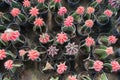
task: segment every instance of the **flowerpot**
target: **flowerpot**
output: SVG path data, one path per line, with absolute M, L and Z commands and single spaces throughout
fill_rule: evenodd
M 21 33 L 25 33 L 33 30 L 33 26 L 35 26 L 33 24 L 27 21 L 25 22 L 24 23 L 20 25 L 21 31 Z
M 37 33 L 35 34 L 39 34 L 46 33 L 48 30 L 48 26 L 46 25 L 42 25 L 44 26 L 39 26 L 41 27 L 37 26 L 35 27 L 34 25 L 33 30 Z
M 101 78 L 101 73 L 97 73 L 94 78 L 94 80 L 100 80 Z
M 15 0 L 18 2 L 23 3 L 24 0 Z
M 98 73 L 94 76 L 94 80 L 101 80 L 102 79 L 111 80 L 115 79 L 113 80 L 119 80 L 116 78 L 118 78 L 115 73 L 113 74 L 102 72 L 103 73 Z
M 41 7 L 43 8 L 39 8 L 39 12 L 41 13 L 38 15 L 44 19 L 47 19 L 48 17 L 48 15 L 49 9 L 47 4 L 46 4 Z
M 22 61 L 23 60 L 18 59 L 14 59 L 14 65 L 22 65 L 20 67 L 16 67 L 16 69 L 15 73 L 21 74 L 24 70 L 25 67 Z
M 83 21 L 81 22 L 86 22 L 84 21 L 91 19 L 94 23 L 95 21 L 95 14 L 90 14 L 92 15 L 86 14 L 83 16 Z
M 95 10 L 94 14 L 99 13 L 99 12 L 105 10 L 99 5 L 101 4 L 98 4 L 95 0 L 91 0 L 87 5 L 87 7 L 91 7 L 95 8 Z
M 66 55 L 66 59 L 69 61 L 71 68 L 70 66 L 70 71 L 75 71 L 75 55 Z
M 115 52 L 115 57 L 118 58 L 120 57 L 120 48 L 118 48 Z
M 82 24 L 78 24 L 76 31 L 77 31 L 77 36 L 83 37 L 84 38 L 88 36 L 91 32 L 91 29 L 90 28 L 86 29 L 88 28 L 86 27 L 83 28 L 83 24 L 84 26 L 83 22 Z
M 15 18 L 15 22 L 16 22 L 21 25 L 22 24 L 24 24 L 27 20 L 27 18 L 25 14 L 22 13 L 20 14 L 16 17 Z
M 11 5 L 12 1 L 13 0 L 5 0 L 3 1 L 9 5 Z M 19 1 L 20 0 L 15 0 L 15 1 Z M 24 0 L 21 0 L 22 1 Z
M 47 57 L 47 51 L 46 47 L 42 46 L 37 46 L 36 50 L 40 52 L 40 57 L 41 61 L 44 61 Z
M 67 0 L 69 6 L 74 8 L 77 7 L 80 1 L 81 0 Z
M 17 8 L 21 9 L 22 5 L 23 4 L 14 0 L 12 0 L 10 7 L 13 8 Z
M 100 19 L 99 15 L 96 15 L 95 22 L 95 24 L 101 28 L 101 27 L 105 27 L 110 21 L 111 20 L 107 17 L 105 18 L 107 19 L 105 19 L 101 17 Z
M 40 72 L 45 73 L 50 73 L 54 72 L 54 64 L 53 60 L 52 60 L 48 57 L 45 59 L 43 59 L 45 60 L 39 63 L 39 68 Z
M 5 49 L 7 52 L 8 50 L 8 54 L 9 53 L 7 58 L 10 59 L 8 58 L 13 59 L 14 59 L 18 57 L 17 50 L 12 44 L 12 43 L 11 41 L 10 45 L 8 45 Z
M 76 35 L 76 28 L 74 24 L 73 26 L 69 27 L 61 27 L 61 30 L 66 33 L 67 33 L 68 37 L 70 38 L 74 38 Z
M 19 78 L 17 77 L 12 73 L 7 72 L 3 74 L 2 79 L 3 80 L 7 80 L 5 79 L 12 80 L 19 80 Z
M 26 7 L 22 6 L 22 9 L 21 9 L 26 16 L 29 17 L 27 16 L 31 14 L 29 14 L 31 7 Z
M 120 35 L 120 23 L 119 23 L 115 25 L 115 27 L 112 32 L 115 36 L 119 37 Z
M 54 20 L 56 24 L 56 28 L 57 27 L 61 28 L 63 21 L 63 17 L 58 15 L 57 12 L 54 16 Z
M 27 20 L 30 24 L 33 24 L 36 18 L 35 16 L 29 16 Z
M 93 64 L 93 61 L 88 59 L 89 60 L 85 60 L 84 63 L 84 68 L 88 71 L 92 68 Z
M 110 35 L 106 33 L 102 33 L 100 34 L 99 35 L 96 41 L 98 41 L 96 42 L 100 45 L 108 46 L 108 42 L 107 37 Z
M 77 77 L 78 79 L 79 80 L 83 80 L 87 78 L 87 77 L 90 78 L 90 76 L 88 72 L 86 71 L 82 71 L 84 72 L 80 72 Z
M 15 31 L 20 31 L 20 26 L 16 23 L 10 23 L 7 28 L 9 28 Z
M 4 13 L 2 18 L 1 19 L 1 23 L 3 24 L 7 24 L 12 23 L 14 19 L 12 15 L 9 13 Z
M 26 39 L 24 35 L 20 35 L 19 40 L 17 40 L 14 42 L 12 42 L 12 45 L 18 50 L 22 47 L 26 46 L 27 44 L 27 43 Z
M 74 18 L 74 22 L 73 22 L 76 27 L 77 25 L 84 22 L 83 16 L 80 15 L 75 13 L 75 11 L 72 11 L 68 14 L 70 15 Z
M 48 6 L 52 15 L 54 16 L 58 10 L 60 8 L 56 7 L 51 7 L 50 3 Z
M 10 6 L 11 5 L 9 5 L 3 1 L 1 2 L 0 0 L 0 11 L 3 12 L 7 12 L 9 10 Z

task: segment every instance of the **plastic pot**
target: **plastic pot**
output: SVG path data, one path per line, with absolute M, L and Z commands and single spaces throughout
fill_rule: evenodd
M 102 45 L 106 45 L 107 47 L 108 43 L 107 37 L 110 35 L 106 33 L 102 33 L 100 34 L 99 35 L 96 41 L 97 41 L 97 44 Z
M 76 14 L 74 13 L 74 11 L 71 11 L 69 14 L 70 15 L 74 17 L 74 22 L 73 22 L 76 27 L 79 24 L 85 21 L 83 20 L 83 16 L 80 15 L 79 14 Z M 75 15 L 74 14 L 75 14 Z
M 6 79 L 4 78 L 15 80 L 19 80 L 19 78 L 12 73 L 10 72 L 5 72 L 2 76 L 2 80 Z
M 75 7 L 79 4 L 80 0 L 67 0 L 69 6 L 71 7 Z
M 73 26 L 69 27 L 64 27 L 66 26 L 62 27 L 61 26 L 62 31 L 68 34 L 68 37 L 73 38 L 76 36 L 76 28 L 74 24 Z
M 40 52 L 40 57 L 41 61 L 44 61 L 47 57 L 47 49 L 43 46 L 37 46 L 36 50 Z
M 12 15 L 9 13 L 4 13 L 2 18 L 1 19 L 1 23 L 3 24 L 7 24 L 12 23 L 14 19 Z
M 17 40 L 14 42 L 12 42 L 12 44 L 14 47 L 14 49 L 15 47 L 17 51 L 18 50 L 22 47 L 23 47 L 27 45 L 27 43 L 26 39 L 24 35 L 20 35 L 19 39 L 21 40 Z
M 40 9 L 39 12 L 40 12 L 39 16 L 43 18 L 47 18 L 48 16 L 49 8 L 47 4 L 44 5 L 46 6 L 41 6 L 43 7 L 38 9 Z
M 40 26 L 34 26 L 33 29 L 36 33 L 36 34 L 40 35 L 38 34 L 46 33 L 48 31 L 48 27 L 45 23 L 45 25 L 38 27 Z
M 120 57 L 120 48 L 118 48 L 115 52 L 115 57 L 118 58 Z
M 104 22 L 100 22 L 100 20 L 98 18 L 99 15 L 96 15 L 95 20 L 95 24 L 101 28 L 102 27 L 106 26 L 110 21 L 110 20 L 107 16 L 107 18 Z
M 27 21 L 25 22 L 24 23 L 20 25 L 21 31 L 21 33 L 25 33 L 33 30 L 33 26 L 35 26 L 33 24 Z
M 10 23 L 7 28 L 9 28 L 15 31 L 18 30 L 16 31 L 20 31 L 20 26 L 16 23 Z
M 18 59 L 14 59 L 14 64 L 17 65 L 22 65 L 20 67 L 16 67 L 16 72 L 14 73 L 19 73 L 20 74 L 24 71 L 25 67 L 22 61 L 23 60 Z
M 56 26 L 61 28 L 63 21 L 63 20 L 62 16 L 60 16 L 56 13 L 54 16 L 54 20 L 56 24 Z
M 87 37 L 91 33 L 91 29 L 89 28 L 86 30 L 86 27 L 85 28 L 83 28 L 84 23 L 78 24 L 76 31 L 78 36 L 83 37 L 84 38 Z M 86 30 L 86 31 L 85 30 Z
M 119 23 L 115 25 L 115 27 L 112 32 L 115 36 L 119 37 L 120 35 L 120 23 Z
M 89 73 L 86 71 L 82 71 L 84 72 L 79 73 L 77 77 L 78 79 L 79 80 L 83 80 L 87 78 L 85 77 L 90 77 Z
M 7 12 L 9 10 L 10 6 L 11 5 L 9 5 L 3 1 L 1 2 L 0 3 L 0 11 L 5 12 Z
M 52 73 L 54 70 L 54 63 L 55 65 L 54 61 L 47 56 L 47 58 L 43 60 L 43 61 L 39 63 L 39 68 L 40 72 L 45 73 Z M 46 66 L 48 62 L 49 66 L 47 69 Z M 45 68 L 46 68 L 46 69 L 45 70 Z
M 75 55 L 65 55 L 67 60 L 69 61 L 71 68 L 70 66 L 70 71 L 75 71 Z

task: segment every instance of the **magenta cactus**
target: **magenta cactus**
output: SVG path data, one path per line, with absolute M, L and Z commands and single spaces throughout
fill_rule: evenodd
M 120 0 L 109 0 L 109 4 L 113 7 L 116 8 L 120 8 Z
M 56 46 L 50 46 L 48 50 L 47 50 L 49 55 L 51 55 L 53 57 L 58 54 L 59 49 L 56 48 Z
M 66 49 L 66 53 L 70 55 L 73 55 L 77 53 L 78 51 L 78 45 L 75 45 L 74 41 L 73 43 L 67 43 L 69 44 L 65 47 Z

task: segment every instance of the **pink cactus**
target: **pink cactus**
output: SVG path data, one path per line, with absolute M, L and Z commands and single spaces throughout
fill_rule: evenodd
M 85 21 L 85 26 L 91 28 L 93 27 L 94 23 L 91 19 Z
M 39 3 L 44 3 L 46 1 L 44 0 L 38 0 Z
M 26 7 L 30 7 L 31 5 L 30 1 L 28 0 L 24 0 L 23 2 L 23 6 Z
M 4 64 L 4 65 L 7 70 L 11 70 L 13 67 L 13 60 L 7 60 Z
M 82 15 L 84 14 L 85 10 L 86 9 L 82 6 L 79 6 L 76 11 L 77 14 Z
M 96 1 L 99 5 L 102 1 L 103 0 L 96 0 Z
M 36 8 L 38 7 L 32 7 L 30 10 L 31 17 L 32 16 L 37 16 L 39 13 L 39 9 Z
M 0 52 L 0 60 L 2 60 L 7 57 L 6 52 L 4 49 L 1 49 Z
M 91 37 L 87 37 L 85 40 L 85 44 L 88 48 L 89 47 L 95 44 L 95 42 L 93 38 Z
M 29 60 L 30 59 L 33 61 L 39 58 L 40 54 L 37 50 L 30 50 L 28 53 Z
M 64 23 L 65 28 L 66 27 L 70 27 L 74 25 L 73 24 L 74 18 L 72 16 L 68 16 L 65 20 Z
M 67 70 L 67 66 L 65 65 L 65 61 L 64 63 L 59 63 L 61 64 L 57 65 L 58 69 L 57 67 L 57 72 L 58 74 L 62 74 Z
M 119 70 L 120 70 L 120 66 L 118 62 L 116 61 L 111 61 L 112 71 L 115 72 Z
M 93 67 L 95 70 L 96 71 L 101 71 L 103 67 L 103 62 L 102 62 L 98 60 L 96 60 L 93 65 Z
M 44 22 L 42 18 L 36 18 L 34 22 L 34 25 L 40 27 L 44 25 Z
M 92 7 L 88 7 L 87 9 L 87 13 L 90 14 L 94 13 L 95 11 L 96 10 Z
M 17 8 L 13 8 L 10 13 L 11 13 L 12 16 L 15 17 L 19 15 L 21 11 Z
M 13 31 L 12 29 L 8 29 L 3 33 L 2 33 L 0 37 L 2 41 L 3 40 L 5 42 L 11 41 L 15 41 L 19 38 L 20 34 L 18 31 Z
M 60 7 L 58 13 L 58 15 L 62 16 L 66 14 L 67 12 L 67 11 L 66 7 Z
M 58 41 L 61 45 L 62 44 L 68 40 L 67 34 L 62 32 L 60 33 L 58 33 L 57 36 L 57 43 Z
M 21 57 L 25 55 L 27 52 L 27 50 L 26 52 L 23 48 L 22 50 L 19 50 L 19 54 Z
M 107 10 L 104 11 L 104 15 L 106 15 L 108 17 L 112 17 L 113 13 L 112 11 L 107 9 Z
M 60 0 L 54 0 L 55 3 L 60 3 L 62 1 Z
M 76 76 L 68 76 L 68 80 L 77 80 Z
M 110 55 L 114 53 L 113 47 L 109 47 L 105 50 L 108 55 Z
M 50 36 L 46 33 L 42 33 L 44 34 L 40 35 L 39 40 L 41 43 L 46 43 L 50 40 Z
M 117 37 L 112 35 L 108 37 L 108 42 L 111 44 L 115 44 L 116 43 L 118 39 L 116 38 Z

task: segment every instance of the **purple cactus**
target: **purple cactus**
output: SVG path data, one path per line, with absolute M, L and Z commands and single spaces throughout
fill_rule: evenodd
M 76 55 L 74 54 L 78 53 L 78 45 L 75 45 L 74 41 L 73 43 L 67 43 L 69 44 L 65 47 L 66 49 L 66 53 L 70 55 Z
M 55 54 L 56 55 L 58 54 L 56 53 L 60 50 L 55 47 L 57 46 L 50 46 L 48 50 L 47 49 L 49 56 L 50 54 L 53 58 Z
M 120 8 L 120 0 L 109 0 L 109 4 L 113 7 L 116 8 Z

